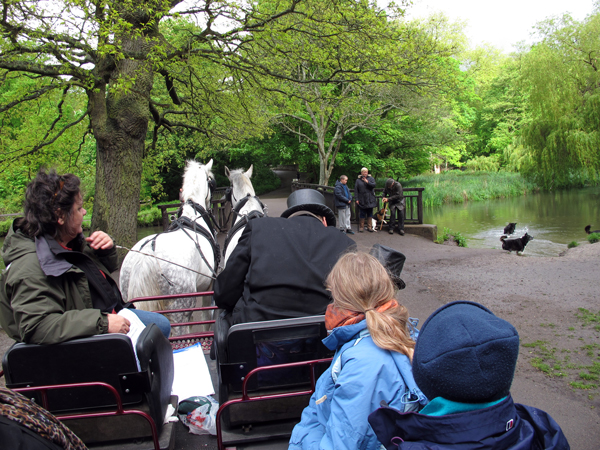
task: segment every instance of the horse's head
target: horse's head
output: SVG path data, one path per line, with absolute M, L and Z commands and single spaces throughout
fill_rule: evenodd
M 206 208 L 210 208 L 211 190 L 208 184 L 215 178 L 211 170 L 213 165 L 213 160 L 211 159 L 205 166 L 193 160 L 187 160 L 183 178 L 182 197 L 183 201 L 191 200 L 202 205 Z
M 251 165 L 249 169 L 245 172 L 241 169 L 236 169 L 231 171 L 225 166 L 225 173 L 230 181 L 232 187 L 231 200 L 233 207 L 241 199 L 249 195 L 254 198 L 255 192 L 252 184 L 250 180 L 253 170 L 253 165 Z

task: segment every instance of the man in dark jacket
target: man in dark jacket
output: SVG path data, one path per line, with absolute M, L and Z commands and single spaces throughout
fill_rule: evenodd
M 419 413 L 403 413 L 391 408 L 380 408 L 369 416 L 369 421 L 379 440 L 388 449 L 403 449 L 405 444 L 412 449 L 459 449 L 554 450 L 569 450 L 569 445 L 559 425 L 545 412 L 535 408 L 514 403 L 509 392 L 515 370 L 519 348 L 519 337 L 515 328 L 508 322 L 495 316 L 490 310 L 475 302 L 459 301 L 445 305 L 432 314 L 422 326 L 415 347 L 413 359 L 413 375 L 418 386 L 430 401 Z
M 352 199 L 350 192 L 347 186 L 348 177 L 345 175 L 341 175 L 335 186 L 334 191 L 335 205 L 338 211 L 338 219 L 340 231 L 345 232 L 348 234 L 355 234 L 351 229 L 351 222 L 350 224 L 351 213 L 350 206 Z
M 311 188 L 292 192 L 287 202 L 288 208 L 280 218 L 264 218 L 250 221 L 244 231 L 224 270 L 218 275 L 214 288 L 214 299 L 217 306 L 228 311 L 227 323 L 232 324 L 324 314 L 330 301 L 330 296 L 324 285 L 324 280 L 339 258 L 355 242 L 335 229 L 335 215 L 325 204 L 324 196 Z
M 396 219 L 398 222 L 397 228 L 400 235 L 405 235 L 404 226 L 404 222 L 405 200 L 401 184 L 390 178 L 388 178 L 383 193 L 384 198 L 382 199 L 384 203 L 387 201 L 390 212 L 390 218 L 388 230 L 389 234 L 393 234 L 393 230 L 396 225 Z
M 373 177 L 368 173 L 368 169 L 363 167 L 359 176 L 355 183 L 355 193 L 356 203 L 359 208 L 359 232 L 364 232 L 365 220 L 366 222 L 367 229 L 370 233 L 375 231 L 372 225 L 373 208 L 377 206 L 377 202 L 374 190 L 376 186 L 376 183 Z

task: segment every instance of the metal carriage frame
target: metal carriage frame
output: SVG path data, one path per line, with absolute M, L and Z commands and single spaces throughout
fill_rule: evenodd
M 249 371 L 243 380 L 241 394 L 238 398 L 230 399 L 221 404 L 216 414 L 217 424 L 217 445 L 219 449 L 233 448 L 227 444 L 244 443 L 245 439 L 234 439 L 230 442 L 226 441 L 227 427 L 223 425 L 223 416 L 228 409 L 235 405 L 246 404 L 252 404 L 258 407 L 263 402 L 275 399 L 289 399 L 302 396 L 309 396 L 314 392 L 318 376 L 316 370 L 319 365 L 330 363 L 331 357 L 284 364 L 278 364 L 255 368 Z M 77 389 L 94 387 L 104 389 L 114 397 L 116 405 L 115 409 L 73 414 L 56 414 L 57 418 L 68 426 L 69 420 L 80 419 L 96 419 L 111 416 L 139 416 L 146 420 L 151 432 L 151 441 L 145 449 L 164 450 L 172 447 L 174 443 L 174 429 L 170 431 L 171 435 L 166 438 L 159 433 L 159 427 L 147 412 L 136 409 L 124 409 L 123 400 L 115 387 L 103 382 L 84 382 L 54 385 L 43 385 L 22 387 L 11 389 L 27 396 L 35 391 L 41 399 L 41 406 L 46 409 L 50 409 L 48 402 L 48 391 L 57 391 L 63 389 Z M 310 372 L 310 383 L 299 389 L 295 389 L 282 393 L 257 393 L 251 396 L 249 392 L 253 379 L 260 374 L 285 368 L 299 368 L 306 367 Z M 201 331 L 169 338 L 172 349 L 179 349 L 201 343 L 205 352 L 213 345 L 216 334 L 212 331 Z M 184 297 L 198 297 L 213 296 L 213 291 L 161 296 L 133 298 L 130 303 L 135 303 L 154 300 L 165 300 Z M 214 311 L 218 309 L 215 305 L 207 307 L 195 307 L 182 310 L 164 310 L 155 312 L 163 314 L 185 311 Z M 194 325 L 214 326 L 215 319 L 170 324 L 173 327 Z M 253 443 L 271 440 L 273 436 L 263 435 L 248 439 L 250 447 Z M 112 449 L 111 445 L 101 445 L 101 449 Z M 281 433 L 275 432 L 276 437 L 281 438 Z M 4 376 L 4 371 L 0 369 L 0 377 Z M 289 429 L 282 433 L 289 436 Z M 114 446 L 120 449 L 126 447 Z

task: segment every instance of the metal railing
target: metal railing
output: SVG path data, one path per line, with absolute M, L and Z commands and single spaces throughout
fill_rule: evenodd
M 425 188 L 403 188 L 404 196 L 406 200 L 405 217 L 405 224 L 423 224 L 423 201 L 422 194 Z M 303 189 L 315 189 L 323 194 L 327 205 L 337 214 L 337 210 L 334 199 L 334 187 L 300 182 L 296 181 L 292 183 L 292 191 Z M 383 188 L 375 188 L 375 194 L 378 204 L 377 210 L 383 207 L 382 197 L 383 198 Z M 353 200 L 350 207 L 351 211 L 351 222 L 357 222 L 357 217 L 358 207 Z M 350 192 L 354 199 L 354 189 L 349 188 Z

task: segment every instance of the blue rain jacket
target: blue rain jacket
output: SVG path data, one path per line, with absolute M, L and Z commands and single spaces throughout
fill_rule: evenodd
M 407 356 L 377 347 L 366 329 L 366 319 L 356 324 L 335 328 L 323 342 L 330 350 L 337 350 L 332 363 L 319 379 L 316 385 L 316 389 L 302 415 L 301 422 L 295 426 L 290 441 L 289 449 L 348 449 L 379 449 L 381 445 L 367 421 L 369 414 L 381 406 L 382 402 L 396 408 L 403 410 L 416 410 L 427 401 L 414 382 L 410 360 Z

